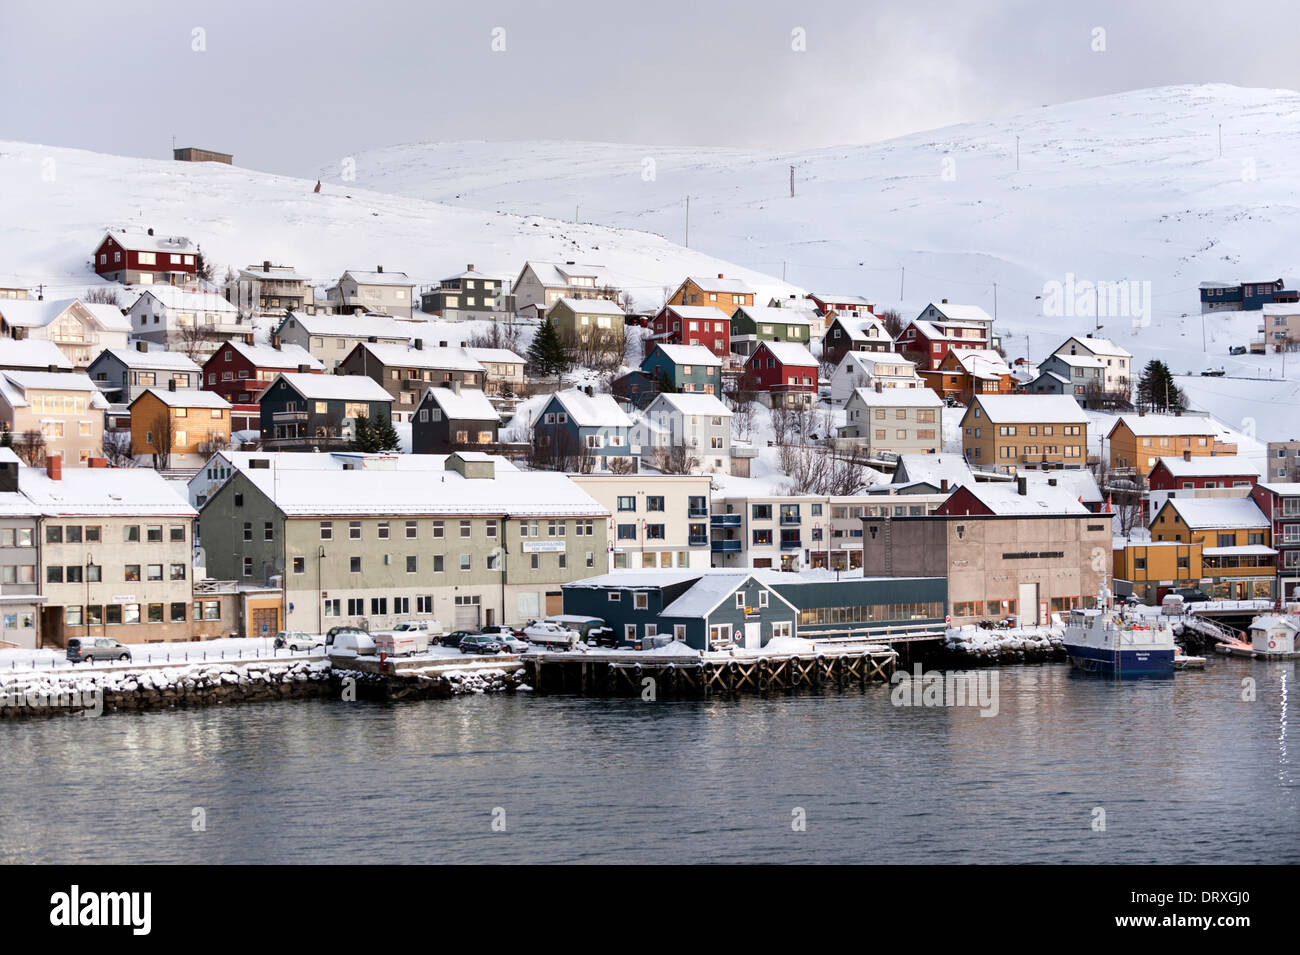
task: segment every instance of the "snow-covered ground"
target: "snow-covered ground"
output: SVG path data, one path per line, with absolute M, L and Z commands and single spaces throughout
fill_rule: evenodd
M 141 664 L 160 664 L 185 662 L 212 662 L 260 659 L 286 659 L 320 656 L 319 652 L 295 651 L 273 648 L 273 637 L 261 638 L 221 638 L 205 641 L 126 645 L 133 658 L 129 661 L 107 660 L 75 664 L 68 660 L 64 650 L 42 649 L 0 649 L 0 673 L 37 669 L 74 669 L 78 671 L 137 667 Z

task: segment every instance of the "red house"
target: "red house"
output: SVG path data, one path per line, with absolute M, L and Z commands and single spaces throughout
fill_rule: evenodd
M 241 341 L 226 341 L 202 366 L 202 388 L 219 394 L 232 405 L 232 430 L 251 430 L 260 428 L 260 395 L 280 373 L 305 373 L 324 374 L 323 365 L 298 344 L 283 345 L 276 335 L 270 344 L 254 344 L 250 335 Z
M 818 362 L 804 346 L 798 343 L 761 341 L 753 354 L 746 360 L 742 388 L 766 394 L 769 406 L 784 405 L 788 407 L 810 406 L 815 403 L 818 392 Z
M 1250 488 L 1257 484 L 1260 476 L 1257 469 L 1244 458 L 1238 455 L 1192 456 L 1190 451 L 1185 451 L 1183 457 L 1160 457 L 1147 478 L 1150 491 L 1166 491 L 1228 488 Z
M 701 345 L 719 356 L 726 356 L 730 351 L 730 316 L 712 305 L 704 306 L 666 305 L 654 317 L 651 322 L 652 331 L 658 341 L 666 344 Z
M 839 315 L 852 317 L 857 316 L 865 317 L 874 313 L 874 305 L 861 296 L 842 294 L 811 294 L 807 297 L 814 302 L 820 314 L 826 316 L 829 312 L 834 311 Z
M 894 349 L 916 363 L 919 371 L 936 370 L 950 351 L 957 349 L 989 349 L 988 333 L 983 325 L 976 323 L 944 322 L 916 319 L 909 323 L 900 334 Z
M 188 238 L 179 236 L 156 236 L 152 227 L 145 232 L 119 231 L 106 233 L 94 252 L 93 263 L 97 274 L 108 280 L 130 285 L 164 284 L 169 285 L 191 285 L 197 283 L 197 248 Z

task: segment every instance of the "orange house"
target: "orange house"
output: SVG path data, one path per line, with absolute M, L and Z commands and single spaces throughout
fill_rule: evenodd
M 754 305 L 754 290 L 745 283 L 736 279 L 726 279 L 723 273 L 719 273 L 716 278 L 701 276 L 691 276 L 686 278 L 665 304 L 685 306 L 715 306 L 729 315 L 733 314 L 736 308 Z
M 203 462 L 213 450 L 229 445 L 231 437 L 231 405 L 217 393 L 204 390 L 179 390 L 148 388 L 130 404 L 131 438 L 131 454 L 165 459 L 170 466 L 183 466 Z
M 1236 454 L 1238 446 L 1219 441 L 1219 428 L 1211 418 L 1197 415 L 1122 414 L 1107 436 L 1110 445 L 1109 464 L 1112 471 L 1131 472 L 1145 479 L 1161 457 L 1203 456 Z

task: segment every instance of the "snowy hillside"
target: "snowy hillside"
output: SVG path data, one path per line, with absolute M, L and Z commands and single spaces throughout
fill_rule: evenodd
M 685 195 L 690 199 L 690 246 L 813 289 L 860 293 L 909 317 L 931 300 L 970 302 L 996 312 L 1009 354 L 1040 357 L 1069 331 L 1095 329 L 1131 349 L 1140 362 L 1161 357 L 1178 373 L 1225 366 L 1229 375 L 1280 379 L 1281 356 L 1228 356 L 1228 347 L 1254 338 L 1259 313 L 1211 316 L 1202 328 L 1196 286 L 1202 280 L 1300 280 L 1294 251 L 1300 243 L 1300 93 L 1203 85 L 1144 90 L 1050 107 L 1004 119 L 956 126 L 876 144 L 767 155 L 731 149 L 679 149 L 587 143 L 471 143 L 396 146 L 355 156 L 357 183 L 374 189 L 479 208 L 545 215 L 658 232 L 678 242 L 685 241 Z M 1252 417 L 1262 438 L 1293 431 L 1277 407 L 1300 400 L 1296 383 L 1201 381 L 1181 381 L 1194 398 L 1235 426 Z M 1065 283 L 1069 274 L 1078 280 L 1150 282 L 1150 324 L 1136 311 L 1101 318 L 1043 315 L 1044 283 Z M 795 165 L 796 197 L 789 198 L 789 165 Z
M 354 188 L 325 184 L 320 195 L 313 192 L 315 182 L 214 164 L 195 164 L 109 156 L 85 151 L 0 141 L 0 285 L 45 286 L 48 295 L 78 295 L 96 281 L 89 264 L 92 251 L 108 226 L 152 227 L 161 234 L 183 234 L 196 241 L 221 272 L 267 259 L 293 265 L 322 284 L 334 281 L 345 268 L 371 269 L 380 264 L 390 271 L 406 271 L 417 284 L 431 284 L 472 264 L 482 271 L 515 275 L 526 259 L 569 260 L 603 265 L 612 281 L 649 307 L 662 301 L 664 285 L 675 287 L 685 274 L 725 272 L 778 295 L 788 288 L 777 279 L 676 245 L 657 235 L 492 211 L 483 212 Z

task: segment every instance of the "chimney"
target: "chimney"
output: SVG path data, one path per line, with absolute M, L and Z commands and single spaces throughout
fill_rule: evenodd
M 1022 476 L 1016 478 L 1017 484 L 1017 493 L 1021 496 L 1027 496 L 1027 478 Z
M 944 299 L 941 299 L 941 304 L 948 304 L 948 300 L 946 298 L 942 298 Z
M 250 345 L 250 346 L 254 344 L 255 340 L 253 333 L 249 333 L 244 335 L 244 339 L 246 344 Z
M 722 273 L 718 273 L 717 276 L 718 279 L 722 279 L 724 278 L 724 274 Z
M 282 344 L 282 339 L 280 335 L 276 334 L 271 336 L 271 345 L 276 350 L 281 350 Z
M 301 364 L 297 366 L 299 374 L 307 374 L 311 373 L 312 369 L 309 364 Z
M 589 385 L 584 388 L 584 390 L 588 397 L 594 397 L 594 390 L 592 386 Z
M 454 380 L 450 383 L 451 385 L 451 389 L 455 395 L 459 395 L 461 392 L 462 382 L 459 380 Z
M 946 494 L 949 490 L 949 480 L 946 478 L 942 478 L 940 482 L 940 491 Z
M 1057 483 L 1057 478 L 1049 478 L 1047 483 L 1051 487 L 1056 487 L 1058 482 Z
M 148 351 L 147 342 L 140 340 L 142 341 L 137 341 L 136 346 L 137 351 L 143 353 Z
M 177 390 L 176 385 L 176 381 L 174 377 L 168 381 L 168 389 L 170 392 L 174 392 Z
M 151 227 L 147 229 L 147 233 L 150 237 L 154 236 L 154 229 Z
M 874 384 L 875 391 L 878 393 L 883 393 L 883 385 L 881 381 L 877 380 Z
M 473 263 L 469 263 L 468 265 L 467 263 L 466 271 L 470 272 L 474 271 L 474 265 Z
M 107 462 L 106 458 L 100 457 L 92 457 L 88 459 L 88 466 L 91 468 L 101 468 L 99 469 L 107 468 Z
M 1183 454 L 1183 461 L 1190 461 L 1191 457 L 1191 453 L 1190 449 L 1184 449 Z
M 60 455 L 48 455 L 46 459 L 46 469 L 48 478 L 53 481 L 60 481 L 62 476 L 62 459 Z
M 415 338 L 414 341 L 414 346 L 417 351 L 422 351 L 424 346 L 424 340 L 421 338 Z
M 263 271 L 269 273 L 271 266 L 270 260 L 263 260 Z
M 384 270 L 382 265 L 378 265 L 377 268 L 377 273 L 382 274 Z

